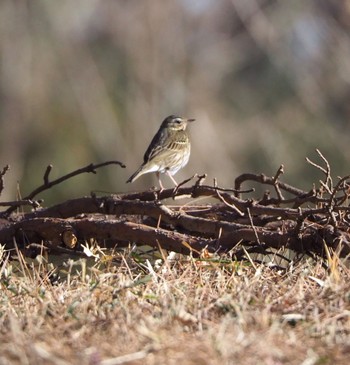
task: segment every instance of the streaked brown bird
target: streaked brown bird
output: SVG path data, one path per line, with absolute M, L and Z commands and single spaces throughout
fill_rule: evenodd
M 177 183 L 173 177 L 174 174 L 188 163 L 190 155 L 190 143 L 186 128 L 188 123 L 193 121 L 196 119 L 188 119 L 173 115 L 170 115 L 163 121 L 158 131 L 152 140 L 144 155 L 144 161 L 140 167 L 127 181 L 127 183 L 134 181 L 142 175 L 151 172 L 155 172 L 157 176 L 161 190 L 164 189 L 160 179 L 160 173 L 166 173 L 177 187 Z

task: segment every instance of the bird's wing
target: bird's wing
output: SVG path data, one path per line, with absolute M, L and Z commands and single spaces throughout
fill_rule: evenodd
M 152 140 L 144 155 L 144 163 L 146 163 L 149 161 L 162 150 L 163 150 L 164 142 L 167 140 L 168 136 L 168 132 L 166 129 L 162 128 L 158 130 L 158 131 Z

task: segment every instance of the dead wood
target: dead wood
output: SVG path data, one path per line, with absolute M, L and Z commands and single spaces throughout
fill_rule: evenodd
M 76 170 L 57 179 L 50 181 L 49 176 L 53 168 L 53 165 L 48 165 L 46 169 L 43 177 L 44 183 L 38 187 L 25 197 L 19 201 L 7 202 L 3 202 L 0 206 L 9 206 L 6 212 L 2 213 L 2 216 L 8 216 L 19 207 L 25 205 L 31 205 L 35 208 L 39 207 L 42 202 L 41 200 L 34 201 L 33 198 L 44 191 L 49 189 L 71 178 L 84 173 L 91 173 L 96 174 L 97 169 L 105 166 L 114 164 L 119 166 L 125 168 L 124 164 L 118 161 L 108 161 L 98 164 L 90 164 L 82 168 Z M 3 187 L 3 183 L 2 179 L 4 174 L 8 171 L 9 167 L 8 164 L 0 174 L 0 195 Z
M 7 172 L 9 169 L 10 168 L 9 165 L 6 165 L 2 170 L 1 172 L 0 170 L 0 197 L 1 195 L 1 194 L 4 188 L 4 177 Z
M 349 194 L 349 176 L 343 177 L 334 185 L 327 162 L 325 168 L 314 163 L 310 163 L 325 174 L 325 179 L 321 181 L 319 188 L 314 187 L 307 192 L 280 181 L 280 177 L 283 173 L 283 165 L 279 168 L 274 177 L 269 177 L 262 174 L 243 174 L 235 180 L 235 189 L 219 188 L 214 180 L 214 185 L 203 185 L 205 175 L 192 177 L 186 180 L 175 189 L 157 190 L 101 196 L 94 195 L 67 201 L 44 209 L 32 200 L 39 193 L 82 172 L 94 172 L 96 168 L 113 163 L 122 164 L 116 161 L 97 165 L 90 165 L 56 180 L 49 181 L 50 166 L 44 174 L 44 184 L 16 204 L 8 204 L 9 208 L 0 215 L 0 242 L 10 250 L 16 246 L 22 249 L 43 246 L 50 250 L 61 252 L 82 252 L 84 243 L 94 240 L 104 247 L 124 247 L 132 243 L 138 245 L 147 245 L 183 253 L 199 255 L 202 251 L 228 252 L 240 258 L 245 252 L 263 252 L 268 249 L 289 248 L 299 253 L 306 252 L 322 256 L 326 245 L 343 256 L 350 254 L 349 221 L 349 208 L 347 202 Z M 272 186 L 274 194 L 266 193 L 259 199 L 244 199 L 240 197 L 253 189 L 242 190 L 242 185 L 248 181 Z M 20 214 L 15 213 L 14 209 L 21 205 L 31 205 L 32 211 Z M 205 204 L 197 204 L 198 198 L 208 200 Z M 196 179 L 192 186 L 185 187 L 192 179 Z M 289 197 L 285 198 L 283 193 L 289 193 Z

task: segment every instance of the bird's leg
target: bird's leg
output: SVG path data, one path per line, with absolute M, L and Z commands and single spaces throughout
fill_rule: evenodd
M 164 189 L 164 188 L 161 181 L 160 177 L 160 173 L 158 172 L 156 172 L 156 175 L 159 183 L 160 189 L 159 193 L 161 193 Z
M 174 178 L 170 173 L 169 171 L 166 171 L 166 173 L 173 182 L 175 185 L 176 188 L 178 185 L 178 184 Z
M 175 196 L 178 190 L 179 186 L 175 179 L 174 178 L 170 173 L 171 172 L 167 171 L 166 172 L 169 177 L 173 182 L 175 185 L 172 195 L 173 199 L 175 199 Z

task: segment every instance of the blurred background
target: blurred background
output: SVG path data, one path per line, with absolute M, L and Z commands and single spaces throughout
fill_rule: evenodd
M 42 183 L 46 165 L 53 164 L 51 180 L 92 162 L 98 163 L 108 160 L 120 160 L 127 165 L 126 170 L 112 165 L 99 170 L 97 175 L 85 174 L 59 185 L 42 195 L 46 205 L 70 198 L 86 195 L 92 190 L 118 192 L 146 189 L 157 184 L 154 174 L 143 176 L 131 185 L 124 182 L 140 165 L 146 148 L 163 119 L 171 113 L 197 119 L 190 127 L 192 150 L 190 163 L 175 176 L 178 181 L 197 173 L 208 173 L 208 183 L 215 177 L 220 186 L 233 187 L 234 178 L 244 172 L 275 174 L 281 163 L 285 164 L 285 174 L 282 179 L 308 191 L 323 175 L 304 161 L 306 156 L 319 162 L 315 148 L 319 148 L 330 162 L 334 176 L 349 174 L 350 132 L 350 0 L 298 0 L 288 1 L 266 0 L 95 0 L 56 1 L 38 0 L 2 0 L 0 4 L 0 170 L 8 163 L 12 169 L 5 175 L 5 188 L 1 196 L 2 201 L 15 199 L 18 191 L 24 196 Z M 172 186 L 168 178 L 163 177 L 165 186 Z

